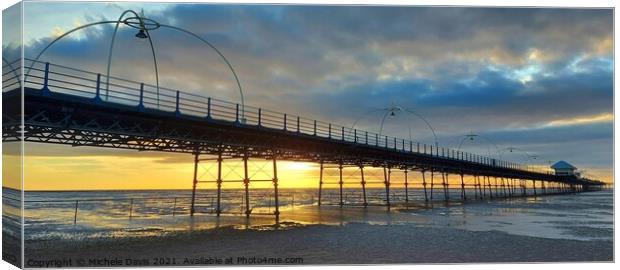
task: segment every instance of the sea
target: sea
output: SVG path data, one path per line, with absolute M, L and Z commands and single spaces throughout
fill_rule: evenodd
M 359 189 L 343 189 L 342 200 L 344 206 L 340 207 L 340 189 L 323 189 L 321 196 L 321 206 L 318 206 L 318 189 L 281 189 L 278 202 L 280 215 L 277 221 L 273 214 L 275 210 L 275 199 L 271 189 L 250 190 L 248 202 L 244 189 L 234 190 L 223 190 L 220 201 L 221 217 L 216 217 L 217 195 L 215 190 L 199 190 L 196 195 L 194 216 L 190 216 L 191 190 L 77 191 L 28 191 L 24 193 L 24 238 L 26 242 L 47 241 L 57 239 L 71 239 L 75 240 L 130 237 L 155 236 L 181 232 L 206 230 L 223 226 L 233 226 L 237 228 L 259 228 L 268 229 L 278 223 L 309 225 L 317 224 L 340 225 L 349 223 L 364 224 L 395 224 L 437 228 L 455 228 L 472 231 L 501 232 L 516 235 L 555 239 L 565 239 L 586 241 L 597 240 L 613 241 L 613 191 L 609 190 L 559 195 L 533 196 L 530 190 L 525 197 L 501 198 L 503 190 L 496 190 L 495 197 L 491 200 L 486 189 L 484 199 L 476 199 L 480 195 L 471 188 L 466 191 L 467 200 L 461 201 L 461 189 L 450 189 L 447 203 L 442 189 L 435 189 L 431 203 L 425 202 L 424 189 L 392 189 L 390 193 L 391 209 L 386 209 L 385 189 L 369 189 L 365 197 L 369 207 L 363 207 L 363 195 Z M 20 238 L 21 192 L 4 187 L 3 192 L 3 234 Z M 246 219 L 247 204 L 251 212 L 250 218 Z

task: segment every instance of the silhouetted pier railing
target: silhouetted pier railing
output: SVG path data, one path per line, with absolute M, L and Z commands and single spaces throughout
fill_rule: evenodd
M 231 122 L 240 125 L 268 129 L 275 129 L 306 136 L 313 136 L 407 153 L 416 153 L 443 159 L 457 160 L 496 167 L 547 174 L 553 173 L 537 166 L 524 165 L 438 146 L 388 136 L 303 117 L 296 115 L 277 112 L 250 106 L 243 107 L 236 103 L 162 87 L 152 85 L 112 76 L 108 78 L 101 74 L 44 62 L 27 59 L 24 62 L 25 88 L 41 89 L 43 95 L 54 93 L 67 94 L 91 99 L 102 102 L 108 102 L 133 106 L 141 110 L 151 110 L 202 117 L 215 120 Z M 5 64 L 3 71 L 4 91 L 13 89 L 19 85 L 19 81 L 14 78 L 20 74 L 15 66 L 20 63 L 16 62 L 11 65 Z

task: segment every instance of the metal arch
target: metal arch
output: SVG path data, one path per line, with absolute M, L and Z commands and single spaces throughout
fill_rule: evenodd
M 382 134 L 383 129 L 385 120 L 389 114 L 391 112 L 389 106 L 388 108 L 374 109 L 367 112 L 363 115 L 357 119 L 355 121 L 351 127 L 351 129 L 354 129 L 358 122 L 369 115 L 374 112 L 381 111 L 386 111 L 386 113 L 382 118 L 378 135 L 381 136 Z M 430 123 L 423 117 L 417 113 L 404 109 L 400 107 L 396 107 L 401 111 L 406 112 L 412 114 L 417 117 L 424 121 L 431 131 L 434 137 L 436 147 L 438 147 L 438 139 L 434 129 Z M 412 140 L 411 131 L 411 127 L 412 126 L 408 125 L 409 130 L 409 134 L 410 140 Z
M 103 21 L 86 24 L 75 28 L 68 31 L 61 35 L 56 38 L 45 47 L 39 53 L 35 58 L 26 72 L 24 78 L 28 76 L 34 65 L 47 50 L 54 44 L 61 39 L 70 34 L 79 30 L 89 27 L 104 24 L 112 23 L 116 23 L 116 25 L 112 41 L 110 48 L 108 59 L 107 73 L 106 80 L 106 100 L 108 96 L 109 84 L 109 80 L 111 59 L 111 53 L 119 23 L 121 23 L 122 16 L 124 16 L 127 12 L 131 12 L 135 15 L 142 21 L 142 20 L 135 12 L 131 10 L 126 10 L 119 18 L 119 20 L 113 21 Z M 157 64 L 154 50 L 150 36 L 146 29 L 153 55 L 155 68 L 157 89 L 158 95 L 159 97 L 159 88 L 158 75 Z M 159 99 L 157 102 L 159 103 Z
M 432 133 L 434 137 L 435 145 L 437 147 L 439 147 L 438 138 L 433 127 L 432 126 L 426 119 L 419 114 L 415 112 L 405 109 L 401 107 L 397 107 L 398 109 L 399 110 L 413 115 L 419 118 L 420 119 L 428 126 Z M 385 120 L 390 112 L 391 112 L 389 108 L 388 108 L 386 113 L 383 118 L 381 122 L 379 133 L 380 136 L 382 133 Z
M 34 60 L 26 72 L 24 78 L 28 76 L 34 65 L 39 59 L 45 51 L 51 47 L 51 46 L 64 37 L 76 31 L 92 26 L 103 24 L 111 23 L 115 23 L 118 21 L 101 21 L 99 22 L 91 23 L 80 26 L 68 31 L 65 33 L 61 35 L 56 38 L 45 47 L 41 51 L 35 58 Z
M 2 61 L 6 63 L 9 68 L 10 68 L 17 79 L 18 82 L 20 86 L 21 89 L 22 85 L 21 79 L 19 75 L 16 71 L 16 70 L 10 62 L 4 57 L 2 57 Z
M 438 147 L 438 139 L 434 129 L 430 123 L 423 117 L 419 114 L 413 111 L 407 110 L 408 109 L 403 109 L 404 111 L 414 115 L 418 117 L 419 118 L 424 121 L 431 131 L 434 137 L 435 141 L 436 147 Z
M 458 146 L 457 151 L 461 151 L 460 150 L 465 140 L 469 137 L 475 136 L 478 137 L 485 139 L 485 140 L 496 148 L 497 155 L 498 159 L 501 159 L 502 155 L 502 153 L 497 145 L 497 144 L 487 137 L 479 134 L 470 134 L 466 135 L 463 135 L 463 140 L 462 138 Z M 491 156 L 490 152 L 491 151 L 487 149 L 489 157 Z
M 368 111 L 360 117 L 356 119 L 351 127 L 351 130 L 355 129 L 355 127 L 359 121 L 365 118 L 372 113 L 375 112 L 387 110 L 387 108 L 382 108 L 380 109 L 375 109 Z M 413 141 L 411 129 L 411 125 L 408 125 L 409 136 L 409 140 L 412 141 Z M 379 133 L 378 135 L 380 136 L 381 134 Z M 389 113 L 389 110 L 388 111 Z
M 467 136 L 463 136 L 463 137 L 460 142 L 457 148 L 457 151 L 461 151 L 460 150 L 462 146 L 462 145 L 467 138 Z
M 463 135 L 463 137 L 460 142 L 457 148 L 457 151 L 461 151 L 460 150 L 464 142 L 469 138 L 473 138 L 473 136 L 477 136 L 475 137 L 481 136 L 477 134 L 474 135 Z M 490 158 L 491 157 L 491 153 L 488 145 L 487 148 L 487 154 Z
M 223 60 L 227 65 L 231 72 L 232 72 L 236 82 L 239 89 L 241 101 L 241 119 L 245 119 L 244 115 L 245 111 L 245 105 L 243 92 L 241 84 L 236 72 L 232 65 L 224 55 L 212 44 L 206 40 L 194 33 L 185 29 L 169 25 L 161 24 L 160 23 L 160 27 L 164 27 L 172 29 L 183 32 L 192 36 L 198 39 L 213 49 Z
M 391 112 L 389 108 L 385 110 L 387 111 L 386 112 L 382 118 L 380 125 L 379 131 L 378 133 L 380 137 L 382 135 L 382 133 L 384 126 L 385 121 L 390 113 Z
M 106 92 L 105 96 L 107 101 L 109 94 L 109 85 L 111 65 L 113 48 L 115 43 L 116 35 L 118 31 L 118 28 L 123 18 L 127 13 L 131 13 L 140 21 L 140 25 L 144 25 L 144 21 L 142 17 L 132 10 L 125 10 L 120 16 L 116 23 L 114 31 L 112 37 L 108 54 L 107 68 L 106 79 Z M 156 80 L 157 102 L 157 106 L 159 109 L 159 83 L 158 68 L 156 56 L 155 51 L 152 40 L 147 28 L 143 28 L 148 38 L 153 58 L 155 73 Z
M 381 108 L 379 109 L 375 109 L 368 111 L 361 116 L 355 120 L 351 127 L 351 129 L 355 129 L 359 121 L 365 118 L 372 113 L 379 111 L 382 111 L 387 109 L 385 108 Z
M 516 150 L 520 152 L 525 155 L 526 159 L 526 166 L 531 160 L 535 159 L 536 155 L 532 155 L 528 152 L 519 148 L 513 147 L 509 147 L 505 149 L 502 151 L 502 155 L 507 150 L 511 151 Z
M 498 146 L 496 143 L 487 137 L 482 135 L 477 135 L 480 137 L 486 140 L 493 145 L 496 149 L 498 155 L 498 159 L 501 159 L 502 155 Z
M 117 30 L 122 18 L 126 13 L 131 12 L 142 22 L 142 18 L 133 10 L 126 10 L 119 18 L 119 20 L 113 21 L 103 21 L 86 24 L 70 30 L 59 36 L 43 48 L 35 58 L 26 72 L 24 78 L 28 76 L 34 65 L 49 48 L 58 41 L 68 35 L 76 31 L 92 26 L 111 23 L 116 23 L 115 31 L 111 43 L 108 59 L 108 64 L 106 80 L 106 97 L 107 99 L 109 88 L 109 77 L 111 62 L 111 54 Z M 245 110 L 245 104 L 243 92 L 241 84 L 237 74 L 232 65 L 224 55 L 211 43 L 192 32 L 185 29 L 169 25 L 160 24 L 160 27 L 165 27 L 186 33 L 200 40 L 211 48 L 221 57 L 233 74 L 236 82 L 239 89 L 241 101 L 241 116 L 244 120 Z M 157 92 L 159 96 L 159 82 L 158 69 L 155 51 L 148 29 L 144 29 L 148 37 L 153 56 L 156 75 Z

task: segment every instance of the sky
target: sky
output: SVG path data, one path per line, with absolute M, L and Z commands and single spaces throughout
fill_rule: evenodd
M 416 113 L 428 121 L 436 132 L 439 145 L 462 150 L 483 155 L 500 156 L 506 160 L 540 166 L 563 159 L 583 170 L 586 176 L 611 182 L 613 177 L 613 13 L 610 9 L 506 8 L 352 6 L 234 5 L 121 3 L 43 3 L 25 3 L 24 41 L 26 57 L 34 58 L 50 41 L 73 28 L 92 22 L 116 19 L 126 9 L 143 10 L 145 16 L 158 22 L 190 30 L 219 48 L 235 68 L 242 83 L 246 104 L 349 126 L 358 121 L 355 128 L 378 132 L 382 116 L 381 109 L 395 105 Z M 151 188 L 188 188 L 191 181 L 192 159 L 190 155 L 152 153 L 34 144 L 26 144 L 26 189 Z M 161 28 L 150 32 L 157 55 L 161 86 L 237 102 L 240 98 L 233 76 L 215 52 L 196 39 L 177 31 Z M 45 52 L 41 59 L 63 65 L 104 73 L 113 24 L 82 29 L 64 38 Z M 133 37 L 137 30 L 121 25 L 111 65 L 111 75 L 154 84 L 153 66 L 148 43 Z M 385 121 L 384 134 L 432 144 L 434 140 L 431 131 L 420 118 L 410 113 L 400 113 Z M 317 186 L 316 166 L 308 164 L 283 163 L 283 187 Z M 4 35 L 3 52 L 5 56 L 16 56 L 15 44 L 6 41 L 20 39 L 9 34 Z M 19 13 L 4 12 L 4 25 Z M 474 140 L 463 140 L 465 134 L 479 134 Z M 18 175 L 11 173 L 5 179 L 18 179 Z

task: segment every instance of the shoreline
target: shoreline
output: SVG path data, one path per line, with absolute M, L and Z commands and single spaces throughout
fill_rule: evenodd
M 578 261 L 599 262 L 613 260 L 613 241 L 601 240 L 583 241 L 577 240 L 553 239 L 515 235 L 497 231 L 476 232 L 450 228 L 432 228 L 407 225 L 374 225 L 358 223 L 351 223 L 344 225 L 299 225 L 292 223 L 283 229 L 237 229 L 229 226 L 192 232 L 177 232 L 161 236 L 143 237 L 131 237 L 83 240 L 80 244 L 70 240 L 26 242 L 26 260 L 52 260 L 60 258 L 76 260 L 99 258 L 146 261 L 155 258 L 174 258 L 177 262 L 189 258 L 225 258 L 232 257 L 303 258 L 303 264 L 364 264 L 387 263 L 433 263 L 552 262 Z

